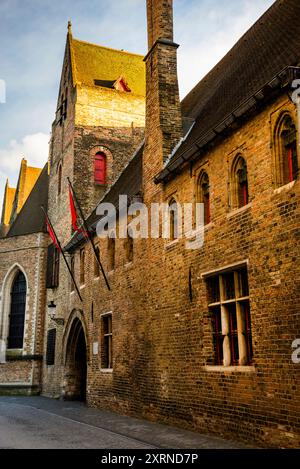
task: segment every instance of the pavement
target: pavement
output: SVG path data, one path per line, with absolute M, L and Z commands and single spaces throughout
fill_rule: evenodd
M 89 408 L 83 403 L 54 400 L 42 397 L 0 397 L 0 449 L 238 449 L 249 448 L 239 443 L 212 436 L 199 434 L 169 426 L 120 415 L 112 412 Z

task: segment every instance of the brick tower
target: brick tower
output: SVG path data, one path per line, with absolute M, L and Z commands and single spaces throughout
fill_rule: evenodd
M 149 51 L 145 58 L 146 66 L 146 143 L 144 157 L 144 176 L 145 192 L 156 190 L 153 186 L 153 178 L 162 168 L 164 163 L 182 136 L 182 120 L 179 96 L 177 69 L 177 51 L 178 45 L 173 40 L 173 0 L 147 0 L 148 38 Z

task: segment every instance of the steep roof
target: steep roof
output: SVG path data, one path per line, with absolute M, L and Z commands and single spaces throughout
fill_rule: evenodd
M 13 205 L 14 200 L 16 192 L 16 189 L 14 188 L 9 187 L 9 182 L 8 179 L 5 188 L 3 203 L 1 222 L 2 225 L 8 226 L 10 221 Z
M 42 232 L 46 232 L 45 219 L 41 210 L 41 204 L 47 209 L 48 197 L 48 186 L 49 182 L 48 169 L 48 165 L 45 166 L 25 203 L 9 230 L 6 237 L 20 236 L 30 234 Z
M 250 99 L 257 92 L 262 89 L 287 66 L 298 66 L 300 62 L 300 0 L 277 0 L 237 43 L 228 53 L 192 90 L 182 102 L 182 111 L 184 116 L 193 119 L 195 123 L 191 131 L 186 139 L 173 154 L 166 167 L 165 174 L 167 174 L 167 170 L 175 168 L 177 161 L 196 143 L 201 146 L 201 142 L 217 128 L 216 135 L 218 134 L 218 125 L 226 120 L 230 121 L 230 114 L 234 118 L 235 111 Z
M 72 67 L 74 84 L 81 84 L 89 86 L 96 86 L 95 81 L 103 84 L 107 83 L 114 84 L 120 77 L 124 77 L 132 93 L 138 95 L 145 96 L 146 89 L 145 78 L 145 65 L 142 56 L 124 51 L 109 48 L 74 39 L 69 34 L 71 53 Z
M 21 164 L 19 175 L 18 182 L 12 207 L 10 220 L 9 224 L 12 224 L 15 219 L 25 203 L 33 188 L 43 169 L 28 166 L 26 159 L 23 158 Z

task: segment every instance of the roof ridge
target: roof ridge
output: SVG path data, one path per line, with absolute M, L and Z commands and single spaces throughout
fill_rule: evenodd
M 88 45 L 95 47 L 101 48 L 107 50 L 113 51 L 114 52 L 118 52 L 123 54 L 130 55 L 142 58 L 144 58 L 145 57 L 141 54 L 139 54 L 123 50 L 117 49 L 110 47 L 97 44 L 86 41 L 81 40 L 74 38 L 73 39 L 73 43 L 76 42 Z

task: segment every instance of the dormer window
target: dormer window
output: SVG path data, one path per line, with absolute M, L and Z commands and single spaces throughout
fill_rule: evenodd
M 132 92 L 131 91 L 124 78 L 122 77 L 120 77 L 114 84 L 114 88 L 118 91 L 128 92 Z
M 128 85 L 124 77 L 120 76 L 117 80 L 105 80 L 95 79 L 94 82 L 95 86 L 104 87 L 104 88 L 113 89 L 123 92 L 131 92 L 131 90 Z

